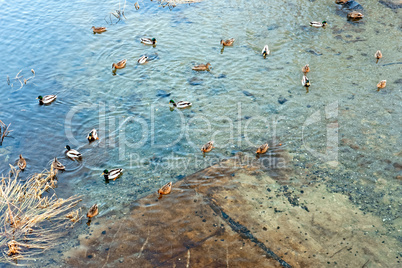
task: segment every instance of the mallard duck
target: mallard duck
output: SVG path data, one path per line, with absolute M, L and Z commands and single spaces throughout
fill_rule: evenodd
M 104 175 L 105 180 L 115 180 L 122 174 L 123 170 L 124 169 L 118 168 L 114 169 L 113 169 L 109 171 L 106 169 L 103 171 L 102 175 Z
M 310 82 L 308 78 L 307 78 L 304 74 L 301 82 L 303 86 L 308 87 L 310 86 Z
M 209 152 L 214 148 L 216 148 L 213 145 L 214 142 L 212 141 L 207 142 L 206 144 L 202 146 L 201 151 L 204 153 Z
M 170 182 L 166 184 L 158 190 L 158 194 L 163 195 L 165 195 L 170 194 L 172 186 L 172 182 Z
M 23 170 L 26 168 L 26 161 L 22 156 L 20 153 L 18 162 L 17 164 L 20 169 Z
M 118 62 L 119 63 L 114 63 L 112 64 L 112 68 L 119 69 L 125 68 L 127 60 L 128 59 L 125 59 Z
M 262 145 L 257 149 L 256 153 L 258 154 L 262 154 L 266 153 L 269 147 L 268 144 L 264 144 Z
M 156 45 L 157 42 L 155 38 L 142 38 L 140 39 L 143 44 L 150 45 Z
M 139 10 L 140 8 L 139 4 L 138 3 L 137 1 L 134 5 L 136 10 Z
M 187 101 L 180 101 L 176 103 L 172 100 L 170 100 L 170 103 L 172 103 L 174 107 L 180 108 L 181 109 L 186 108 L 192 106 L 192 103 Z
M 378 90 L 382 89 L 386 87 L 386 80 L 384 80 L 380 81 L 377 85 L 377 89 L 379 89 L 376 91 L 380 91 Z
M 321 22 L 317 22 L 313 21 L 314 22 L 310 22 L 310 26 L 318 28 L 323 27 L 325 27 L 327 24 L 326 20 L 325 22 L 324 20 L 321 24 Z
M 87 217 L 90 218 L 94 217 L 98 215 L 98 208 L 97 204 L 94 204 L 89 210 L 87 214 Z
M 67 144 L 65 148 L 67 149 L 66 155 L 72 159 L 77 159 L 81 157 L 82 156 L 81 153 L 80 153 L 77 151 L 73 149 L 70 149 L 72 148 L 68 145 Z
M 192 70 L 199 71 L 209 71 L 209 67 L 212 65 L 208 62 L 207 64 L 203 64 L 197 65 L 192 67 Z
M 220 43 L 221 44 L 224 46 L 232 46 L 235 40 L 236 39 L 232 38 L 225 41 L 223 40 L 221 40 Z
M 55 157 L 52 163 L 52 167 L 55 169 L 60 170 L 65 170 L 65 166 L 58 161 L 56 157 Z
M 39 104 L 43 105 L 44 104 L 49 104 L 54 101 L 56 100 L 57 96 L 58 95 L 48 95 L 44 96 L 38 96 L 37 99 L 39 99 Z
M 99 139 L 98 136 L 96 129 L 92 129 L 87 136 L 88 141 L 91 142 Z
M 305 74 L 309 72 L 310 70 L 309 64 L 306 64 L 306 65 L 302 67 L 302 72 Z
M 350 20 L 359 20 L 363 18 L 364 16 L 363 14 L 357 11 L 352 11 L 354 12 L 351 12 L 347 14 L 347 18 Z
M 106 27 L 98 27 L 92 26 L 92 29 L 94 33 L 101 33 L 106 31 L 107 30 Z
M 262 51 L 262 55 L 265 59 L 266 57 L 266 56 L 270 54 L 270 51 L 268 45 L 265 45 Z
M 148 56 L 144 55 L 140 57 L 137 62 L 140 64 L 145 64 L 148 60 Z
M 378 64 L 379 59 L 381 59 L 383 55 L 382 54 L 380 50 L 379 50 L 374 54 L 376 55 L 374 55 L 377 60 L 376 64 L 377 62 Z

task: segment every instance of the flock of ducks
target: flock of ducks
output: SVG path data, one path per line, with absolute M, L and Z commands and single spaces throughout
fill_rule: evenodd
M 109 170 L 105 169 L 102 174 L 106 180 L 115 180 L 122 175 L 123 169 L 119 168 Z M 302 85 L 308 90 L 311 84 L 306 75 L 310 72 L 310 67 L 307 63 L 302 69 L 303 77 L 301 81 Z M 83 156 L 77 150 L 73 149 L 68 145 L 66 145 L 66 155 L 73 160 L 79 159 Z M 50 104 L 57 99 L 57 95 L 47 95 L 45 96 L 38 96 L 39 104 L 44 105 Z M 175 102 L 174 100 L 170 100 L 170 104 L 172 104 L 174 108 L 184 109 L 192 106 L 192 102 L 184 101 Z M 172 186 L 172 182 L 170 182 L 158 189 L 159 198 L 171 192 Z M 204 155 L 209 152 L 214 148 L 214 141 L 209 141 L 201 147 L 201 151 Z M 197 71 L 208 71 L 211 65 L 209 62 L 205 64 L 200 64 L 192 67 L 192 70 Z M 90 143 L 99 139 L 96 129 L 92 129 L 86 137 Z M 358 20 L 364 17 L 360 12 L 355 11 L 348 13 L 347 18 L 353 20 Z M 95 203 L 89 210 L 87 214 L 88 219 L 98 215 L 98 207 Z M 127 59 L 124 59 L 112 65 L 113 70 L 126 68 Z M 141 38 L 140 40 L 143 44 L 155 46 L 158 41 L 154 38 Z M 56 159 L 55 157 L 51 166 L 56 170 L 65 170 L 65 166 Z M 309 25 L 316 28 L 322 28 L 326 26 L 328 22 L 324 21 L 320 22 L 312 21 Z M 227 40 L 221 40 L 220 43 L 223 47 L 229 46 L 233 46 L 236 39 L 232 38 Z M 256 152 L 257 155 L 265 154 L 269 148 L 267 143 L 259 147 Z M 23 171 L 26 167 L 26 161 L 20 154 L 18 162 L 18 167 Z M 270 51 L 268 45 L 265 45 L 260 54 L 265 58 L 270 55 Z M 98 27 L 92 26 L 93 32 L 99 34 L 107 31 L 106 27 Z M 386 87 L 386 80 L 382 80 L 377 85 L 377 91 Z M 138 64 L 143 64 L 148 61 L 148 57 L 144 55 L 138 59 Z M 374 56 L 377 60 L 376 64 L 383 56 L 379 49 Z

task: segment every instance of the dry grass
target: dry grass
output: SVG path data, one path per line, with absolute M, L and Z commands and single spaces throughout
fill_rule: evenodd
M 78 196 L 73 196 L 67 199 L 62 199 L 57 197 L 53 190 L 56 184 L 55 173 L 52 167 L 50 171 L 45 171 L 30 177 L 23 183 L 17 178 L 20 171 L 11 166 L 11 170 L 8 176 L 2 176 L 0 183 L 0 252 L 0 262 L 9 262 L 15 264 L 20 260 L 32 260 L 33 256 L 40 254 L 44 251 L 56 245 L 60 240 L 59 238 L 65 234 L 67 229 L 73 226 L 75 222 L 80 219 L 79 212 L 81 211 L 72 212 L 77 203 L 81 201 Z

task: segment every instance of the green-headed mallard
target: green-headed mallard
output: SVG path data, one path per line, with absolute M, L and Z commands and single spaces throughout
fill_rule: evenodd
M 230 39 L 229 39 L 225 41 L 226 40 L 221 40 L 220 43 L 221 44 L 224 46 L 232 46 L 235 40 L 236 39 L 232 38 Z
M 80 158 L 82 156 L 81 153 L 80 154 L 77 150 L 73 149 L 70 149 L 72 148 L 68 145 L 67 144 L 65 148 L 67 149 L 66 154 L 69 158 L 74 159 L 72 160 Z
M 187 101 L 180 101 L 176 103 L 172 100 L 170 100 L 170 103 L 172 103 L 174 107 L 182 109 L 185 108 L 192 106 L 192 103 Z
M 207 142 L 206 144 L 202 146 L 201 151 L 204 153 L 209 152 L 214 148 L 216 148 L 213 145 L 214 142 L 212 141 Z
M 386 80 L 384 80 L 380 81 L 377 85 L 378 92 L 381 88 L 382 89 L 386 87 Z
M 23 170 L 26 168 L 26 161 L 22 156 L 20 153 L 18 162 L 17 164 L 20 169 Z
M 266 56 L 270 54 L 270 51 L 268 45 L 265 45 L 262 51 L 262 55 L 265 59 L 266 57 Z
M 199 71 L 209 71 L 209 67 L 212 65 L 208 62 L 207 64 L 203 64 L 197 65 L 192 67 L 192 70 Z
M 94 204 L 89 210 L 87 214 L 87 217 L 90 218 L 97 216 L 99 211 L 98 212 L 98 208 L 97 204 Z
M 307 74 L 310 70 L 309 64 L 306 64 L 306 65 L 302 67 L 302 72 L 305 74 Z
M 65 170 L 65 166 L 58 161 L 56 157 L 55 157 L 52 163 L 53 170 L 54 169 L 61 170 Z
M 328 24 L 327 23 L 326 21 L 321 22 L 323 23 L 314 21 L 312 22 L 310 22 L 310 26 L 318 28 L 323 27 L 324 27 Z
M 98 27 L 92 26 L 92 29 L 94 33 L 101 33 L 106 31 L 107 30 L 106 27 Z
M 110 170 L 105 169 L 102 174 L 106 180 L 115 180 L 122 174 L 123 170 L 124 169 L 118 168 L 114 169 L 113 169 L 109 171 Z
M 364 16 L 363 14 L 357 11 L 352 11 L 354 12 L 351 12 L 347 14 L 347 18 L 350 20 L 359 20 L 363 18 Z
M 147 63 L 148 59 L 148 56 L 146 55 L 144 55 L 140 57 L 137 62 L 140 64 L 144 64 Z
M 309 87 L 310 86 L 310 82 L 308 78 L 307 78 L 304 74 L 301 82 L 304 87 Z
M 49 104 L 56 100 L 57 96 L 58 95 L 47 95 L 45 96 L 38 96 L 37 99 L 39 99 L 39 104 L 43 105 L 44 104 Z
M 96 129 L 92 129 L 87 136 L 88 141 L 91 142 L 99 139 L 98 136 Z
M 379 50 L 374 54 L 376 55 L 374 55 L 377 60 L 376 64 L 377 62 L 378 64 L 379 59 L 381 59 L 383 55 L 382 54 L 380 50 Z
M 127 60 L 128 59 L 124 59 L 118 62 L 119 63 L 114 63 L 112 64 L 112 68 L 119 69 L 125 68 Z
M 266 153 L 269 147 L 268 144 L 264 144 L 262 145 L 257 149 L 256 153 L 258 154 L 262 154 Z
M 148 45 L 156 45 L 157 42 L 155 38 L 141 38 L 140 41 L 141 39 L 141 43 Z
M 170 182 L 166 184 L 158 190 L 158 194 L 163 195 L 165 195 L 170 194 L 172 186 L 172 182 Z

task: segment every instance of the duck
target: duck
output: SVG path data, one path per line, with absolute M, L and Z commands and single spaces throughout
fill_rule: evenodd
M 384 80 L 380 81 L 377 85 L 377 90 L 378 92 L 381 88 L 382 89 L 386 87 L 386 80 Z
M 55 169 L 60 170 L 65 170 L 65 166 L 58 161 L 56 157 L 55 157 L 52 163 L 52 167 Z
M 173 182 L 170 182 L 168 183 L 163 186 L 157 191 L 158 193 L 158 194 L 162 195 L 166 195 L 171 193 L 172 183 Z
M 235 40 L 236 39 L 232 38 L 230 39 L 229 39 L 225 41 L 226 40 L 221 40 L 220 43 L 221 44 L 224 46 L 232 46 Z
M 144 55 L 140 57 L 137 62 L 140 64 L 145 64 L 148 60 L 148 56 Z
M 91 142 L 99 139 L 96 129 L 92 129 L 87 136 L 88 141 Z
M 209 152 L 214 148 L 216 148 L 213 145 L 214 142 L 212 141 L 207 142 L 206 144 L 202 146 L 201 151 L 204 153 Z
M 262 55 L 265 59 L 266 57 L 266 56 L 270 54 L 270 51 L 268 45 L 265 45 L 262 51 Z
M 87 217 L 90 218 L 97 216 L 99 211 L 98 212 L 98 208 L 97 204 L 94 204 L 89 210 L 87 214 Z
M 141 38 L 140 41 L 141 39 L 141 43 L 148 45 L 156 45 L 157 42 L 155 38 Z
M 302 72 L 305 74 L 307 74 L 310 70 L 309 64 L 306 64 L 306 65 L 302 67 Z
M 18 162 L 17 164 L 20 169 L 21 170 L 23 171 L 26 167 L 26 160 L 23 158 L 21 154 L 20 153 Z
M 312 22 L 310 22 L 310 26 L 318 28 L 323 27 L 324 27 L 328 24 L 327 23 L 326 21 L 321 22 L 323 23 L 314 21 Z
M 107 28 L 105 27 L 98 27 L 92 26 L 91 30 L 92 29 L 94 33 L 101 33 L 107 31 Z
M 192 70 L 199 71 L 209 71 L 209 67 L 212 65 L 208 62 L 207 64 L 203 64 L 197 65 L 192 67 Z
M 379 59 L 381 59 L 383 55 L 382 54 L 380 50 L 379 50 L 374 54 L 376 55 L 374 55 L 377 60 L 376 64 L 377 62 L 378 64 Z
M 39 99 L 39 104 L 41 105 L 45 104 L 49 104 L 56 100 L 57 96 L 58 95 L 46 95 L 42 97 L 41 95 L 36 98 Z
M 192 103 L 187 101 L 180 101 L 176 103 L 172 100 L 170 100 L 170 104 L 171 102 L 175 108 L 176 107 L 180 109 L 186 108 L 192 106 Z
M 301 82 L 304 87 L 309 87 L 311 85 L 309 80 L 304 74 Z
M 256 153 L 258 154 L 262 154 L 266 153 L 269 147 L 268 144 L 264 144 L 262 145 L 257 149 Z
M 127 60 L 128 59 L 124 59 L 116 63 L 114 63 L 112 64 L 112 68 L 119 69 L 125 68 Z
M 347 18 L 350 20 L 359 20 L 363 18 L 364 16 L 363 14 L 357 11 L 352 11 L 354 12 L 351 12 L 347 14 Z
M 111 169 L 110 171 L 106 169 L 103 171 L 102 175 L 104 175 L 105 180 L 115 180 L 122 174 L 123 170 L 124 169 L 118 168 L 114 169 Z
M 81 157 L 82 156 L 81 153 L 80 153 L 74 149 L 70 149 L 72 148 L 68 145 L 67 144 L 65 148 L 67 149 L 66 155 L 72 159 L 77 159 Z

